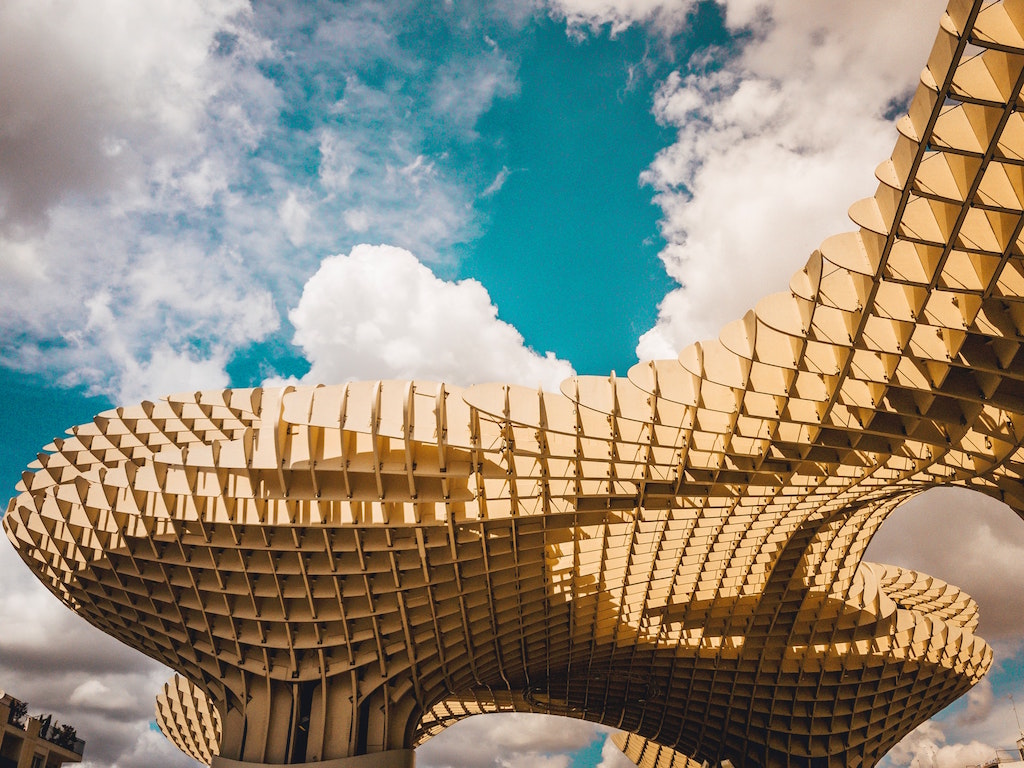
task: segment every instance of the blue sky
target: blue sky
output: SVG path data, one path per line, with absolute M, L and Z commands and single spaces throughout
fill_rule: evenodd
M 895 142 L 891 105 L 906 103 L 934 37 L 943 5 L 935 0 L 836 0 L 825 5 L 791 0 L 519 0 L 515 2 L 281 3 L 101 0 L 86 10 L 69 0 L 13 0 L 0 6 L 0 392 L 0 479 L 11 492 L 23 468 L 51 438 L 112 404 L 198 387 L 247 386 L 288 378 L 316 381 L 417 376 L 461 383 L 500 380 L 552 387 L 570 373 L 623 372 L 639 358 L 668 356 L 740 315 L 765 293 L 782 289 L 823 237 L 849 228 L 845 209 L 874 190 L 873 171 Z M 981 602 L 984 634 L 1004 660 L 974 694 L 893 753 L 892 765 L 949 768 L 981 760 L 1016 737 L 1005 695 L 1024 694 L 1016 585 L 1024 578 L 1024 529 L 1005 510 L 933 493 L 886 525 L 870 556 L 920 568 L 963 586 Z M 56 604 L 4 547 L 0 561 L 7 588 L 0 597 L 0 685 L 78 724 L 95 765 L 186 764 L 148 727 L 152 697 L 168 673 L 91 630 Z M 546 765 L 561 768 L 616 764 L 602 733 L 589 726 L 528 719 L 467 721 L 420 755 L 423 766 Z

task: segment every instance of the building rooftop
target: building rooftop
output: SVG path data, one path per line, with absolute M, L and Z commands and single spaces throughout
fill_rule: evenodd
M 29 765 L 33 768 L 55 768 L 64 764 L 80 762 L 85 746 L 84 740 L 78 738 L 76 729 L 72 725 L 55 722 L 51 714 L 28 715 L 28 704 L 0 690 L 0 768 L 14 768 L 21 765 Z M 30 753 L 35 753 L 27 762 L 24 756 Z

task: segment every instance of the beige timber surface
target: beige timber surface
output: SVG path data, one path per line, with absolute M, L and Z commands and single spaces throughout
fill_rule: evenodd
M 978 608 L 962 591 L 923 574 L 860 561 L 873 533 L 895 507 L 917 493 L 945 483 L 978 490 L 1024 513 L 1024 239 L 1024 114 L 1024 2 L 954 2 L 949 7 L 890 159 L 879 166 L 877 194 L 850 208 L 858 230 L 827 239 L 791 281 L 791 291 L 767 297 L 715 339 L 689 346 L 676 359 L 642 362 L 625 377 L 574 377 L 556 394 L 497 384 L 470 387 L 399 381 L 189 393 L 109 411 L 50 445 L 26 474 L 3 520 L 8 535 L 30 567 L 57 596 L 98 627 L 181 672 L 158 699 L 158 722 L 171 741 L 198 759 L 262 764 L 303 763 L 408 750 L 465 716 L 494 711 L 548 712 L 603 723 L 630 733 L 621 744 L 638 765 L 871 766 L 906 733 L 970 688 L 991 665 L 991 650 L 975 633 Z

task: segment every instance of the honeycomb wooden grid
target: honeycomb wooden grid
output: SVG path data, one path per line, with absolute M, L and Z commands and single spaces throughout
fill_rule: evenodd
M 53 444 L 25 474 L 3 524 L 22 557 L 56 595 L 98 627 L 179 671 L 158 704 L 160 727 L 193 756 L 281 765 L 408 749 L 464 716 L 502 710 L 547 712 L 604 723 L 629 732 L 624 751 L 644 766 L 730 761 L 734 766 L 870 766 L 904 734 L 967 690 L 990 667 L 991 651 L 975 634 L 977 606 L 959 590 L 922 574 L 860 562 L 869 539 L 896 505 L 932 487 L 951 484 L 976 489 L 1024 513 L 1024 359 L 1017 356 L 1024 338 L 1024 113 L 1024 2 L 951 2 L 891 157 L 878 168 L 879 191 L 850 210 L 859 231 L 829 238 L 794 277 L 788 293 L 769 296 L 715 339 L 683 349 L 678 359 L 640 363 L 625 378 L 578 377 L 553 394 L 497 384 L 460 388 L 428 382 L 363 382 L 337 386 L 198 392 L 106 412 Z

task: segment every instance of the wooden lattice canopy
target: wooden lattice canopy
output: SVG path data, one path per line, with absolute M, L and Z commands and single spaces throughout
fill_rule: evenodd
M 158 699 L 159 723 L 190 755 L 222 765 L 302 763 L 376 754 L 380 764 L 410 763 L 412 747 L 468 714 L 507 710 L 549 712 L 608 724 L 632 734 L 621 739 L 626 754 L 644 766 L 730 761 L 735 766 L 870 766 L 903 735 L 968 689 L 991 664 L 991 650 L 975 635 L 976 605 L 957 589 L 921 574 L 860 561 L 867 544 L 890 511 L 913 495 L 944 483 L 975 489 L 1024 512 L 1024 250 L 1024 113 L 1024 3 L 952 0 L 891 158 L 878 168 L 879 191 L 850 210 L 859 230 L 826 240 L 783 294 L 769 296 L 714 340 L 689 346 L 675 359 L 640 363 L 624 378 L 574 377 L 556 394 L 497 384 L 463 388 L 428 382 L 367 382 L 333 386 L 198 392 L 106 412 L 54 442 L 25 475 L 3 521 L 9 536 L 40 580 L 91 623 L 181 672 Z

